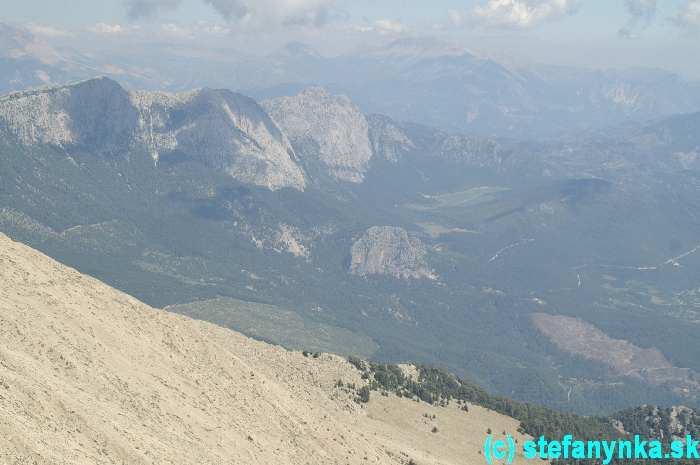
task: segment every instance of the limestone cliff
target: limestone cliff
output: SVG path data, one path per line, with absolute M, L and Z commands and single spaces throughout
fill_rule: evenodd
M 326 172 L 336 179 L 349 182 L 358 183 L 363 182 L 372 154 L 372 149 L 369 138 L 369 125 L 363 113 L 345 96 L 333 96 L 321 88 L 310 88 L 294 96 L 277 98 L 263 102 L 263 106 L 289 137 L 306 163 L 312 165 L 318 162 Z
M 111 79 L 99 78 L 66 86 L 16 93 L 0 98 L 0 130 L 4 129 L 8 137 L 24 145 L 42 144 L 59 147 L 68 152 L 76 151 L 125 157 L 135 149 L 149 152 L 155 163 L 191 160 L 221 171 L 240 181 L 274 190 L 287 187 L 303 190 L 306 184 L 304 172 L 296 162 L 296 156 L 288 139 L 259 105 L 251 99 L 231 92 L 205 89 L 176 94 L 153 92 L 128 92 Z
M 350 273 L 362 276 L 382 274 L 401 279 L 416 278 L 436 279 L 436 275 L 428 266 L 426 259 L 427 252 L 426 248 L 419 239 L 411 235 L 403 228 L 387 226 L 372 226 L 352 245 L 351 252 Z

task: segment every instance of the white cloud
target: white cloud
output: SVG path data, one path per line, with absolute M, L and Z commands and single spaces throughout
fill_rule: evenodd
M 657 0 L 625 0 L 625 7 L 632 18 L 648 22 L 652 20 L 655 15 L 657 7 Z
M 326 24 L 336 0 L 202 0 L 213 8 L 228 21 L 253 28 L 273 26 L 287 26 L 291 25 L 318 26 Z M 175 9 L 180 6 L 183 0 L 127 0 L 126 4 L 129 17 L 133 19 L 156 16 L 164 12 Z
M 688 0 L 676 17 L 672 18 L 672 22 L 684 28 L 692 30 L 700 30 L 700 0 Z
M 466 20 L 466 15 L 458 11 L 453 9 L 449 9 L 447 13 L 449 21 L 452 26 L 459 27 L 465 24 Z
M 382 35 L 398 35 L 407 31 L 407 27 L 402 23 L 396 20 L 388 19 L 380 19 L 370 23 L 359 25 L 349 26 L 351 31 L 363 33 L 374 33 Z
M 473 12 L 475 16 L 491 25 L 521 28 L 528 28 L 545 21 L 560 18 L 575 12 L 579 4 L 579 0 L 489 0 L 486 4 L 475 8 Z
M 188 27 L 182 26 L 172 23 L 166 23 L 160 25 L 160 32 L 167 36 L 171 36 L 181 38 L 193 38 L 194 36 L 192 29 Z
M 176 9 L 182 2 L 182 0 L 126 0 L 127 14 L 131 19 L 137 19 L 157 16 L 158 15 L 166 11 Z
M 197 38 L 212 37 L 221 37 L 231 34 L 232 30 L 224 24 L 203 21 L 188 24 L 168 22 L 143 25 L 129 25 L 98 23 L 86 29 L 93 34 L 109 37 L 128 37 L 134 39 L 152 39 L 156 37 L 164 39 L 187 40 L 192 40 Z
M 122 35 L 128 33 L 128 28 L 127 28 L 119 24 L 98 23 L 94 25 L 87 28 L 89 32 L 101 35 Z
M 334 0 L 204 0 L 211 5 L 226 19 L 240 22 L 254 27 L 272 25 L 294 25 L 319 26 L 324 24 L 328 21 Z
M 230 34 L 232 32 L 231 28 L 218 24 L 212 24 L 203 22 L 199 22 L 197 26 L 197 30 L 201 32 L 215 36 L 222 36 Z
M 644 29 L 650 25 L 656 14 L 657 8 L 657 0 L 625 0 L 625 7 L 629 15 L 629 19 L 626 25 L 617 32 L 622 37 L 627 38 L 631 38 L 635 37 L 635 30 Z
M 402 33 L 406 31 L 405 25 L 398 21 L 389 19 L 381 19 L 374 22 L 376 31 L 382 34 L 398 34 Z
M 50 38 L 69 37 L 73 35 L 71 32 L 65 30 L 54 26 L 31 23 L 26 25 L 26 29 L 36 36 L 41 36 Z
M 214 23 L 210 23 L 205 21 L 201 21 L 194 24 L 187 24 L 165 23 L 160 25 L 158 32 L 163 36 L 171 38 L 190 39 L 200 38 L 204 36 L 210 36 L 219 37 L 231 34 L 232 30 L 224 25 Z

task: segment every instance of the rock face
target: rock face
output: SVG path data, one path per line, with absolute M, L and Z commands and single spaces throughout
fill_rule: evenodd
M 42 144 L 59 146 L 68 149 L 90 150 L 96 152 L 113 154 L 127 150 L 137 130 L 138 116 L 136 109 L 131 105 L 128 93 L 115 82 L 104 78 L 81 82 L 75 85 L 11 94 L 0 99 L 0 120 L 19 142 L 26 145 Z
M 295 96 L 277 98 L 263 102 L 263 106 L 289 137 L 301 156 L 307 164 L 319 163 L 324 171 L 336 179 L 360 184 L 363 180 L 373 153 L 369 138 L 369 128 L 367 120 L 360 110 L 345 96 L 333 96 L 321 88 L 310 88 Z
M 231 92 L 206 89 L 192 92 L 176 94 L 139 92 L 132 94 L 132 99 L 140 114 L 140 135 L 155 160 L 181 156 L 192 157 L 210 167 L 223 170 L 240 181 L 269 188 L 273 190 L 285 187 L 292 187 L 302 191 L 306 185 L 303 171 L 295 162 L 296 156 L 287 138 L 258 104 L 252 99 Z
M 387 226 L 372 226 L 352 245 L 351 254 L 350 272 L 355 275 L 366 276 L 374 274 L 389 275 L 399 279 L 419 278 L 436 279 L 436 275 L 428 266 L 426 260 L 427 250 L 420 240 L 412 236 L 403 228 Z
M 516 432 L 519 422 L 474 405 L 467 415 L 455 404 L 443 408 L 394 396 L 371 395 L 369 402 L 361 405 L 353 400 L 358 394 L 350 388 L 338 388 L 338 381 L 359 386 L 367 386 L 357 369 L 340 357 L 327 354 L 311 358 L 254 340 L 214 325 L 154 309 L 0 234 L 0 443 L 0 464 L 63 464 L 232 464 L 324 465 L 332 463 L 400 465 L 414 459 L 420 463 L 478 463 L 485 427 Z M 427 416 L 439 417 L 440 434 L 431 433 Z M 517 457 L 515 464 L 525 464 L 524 458 Z
M 400 127 L 396 125 L 392 119 L 382 115 L 369 115 L 368 118 L 370 139 L 374 156 L 383 158 L 392 163 L 396 163 L 408 152 L 416 148 L 415 144 L 405 133 Z
M 225 172 L 239 181 L 275 190 L 286 187 L 304 190 L 305 177 L 287 138 L 258 104 L 251 99 L 228 91 L 201 90 L 178 94 L 139 92 L 129 93 L 115 82 L 105 78 L 99 78 L 68 86 L 11 94 L 0 99 L 0 129 L 3 125 L 10 136 L 25 145 L 45 144 L 61 147 L 67 151 L 78 150 L 93 153 L 126 156 L 131 149 L 146 149 L 156 163 L 192 160 Z

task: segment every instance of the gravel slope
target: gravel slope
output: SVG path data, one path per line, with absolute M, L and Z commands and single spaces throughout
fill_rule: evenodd
M 142 303 L 0 234 L 0 464 L 329 464 L 406 463 L 412 458 L 419 464 L 485 463 L 478 453 L 487 428 L 515 433 L 517 421 L 473 406 L 468 414 L 454 407 L 440 408 L 374 393 L 368 405 L 354 403 L 354 394 L 335 387 L 337 380 L 363 385 L 355 368 L 333 354 L 312 358 L 249 339 L 229 330 L 151 308 Z

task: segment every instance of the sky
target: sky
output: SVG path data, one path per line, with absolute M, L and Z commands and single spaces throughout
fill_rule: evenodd
M 28 26 L 34 33 L 55 41 L 78 41 L 95 45 L 103 41 L 169 41 L 176 43 L 231 45 L 261 54 L 292 40 L 305 42 L 327 55 L 345 53 L 358 48 L 376 46 L 402 37 L 435 38 L 458 45 L 480 55 L 520 64 L 533 62 L 602 68 L 640 66 L 668 69 L 689 78 L 700 79 L 700 0 L 338 0 L 70 0 L 4 0 L 0 20 Z

